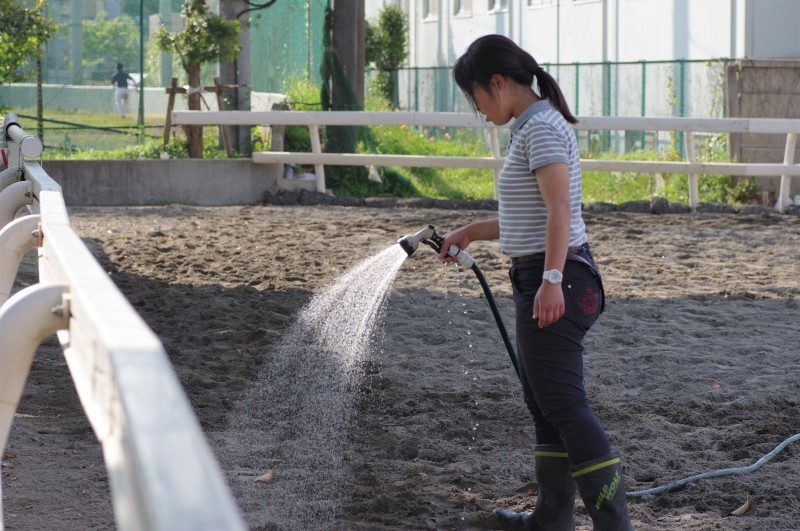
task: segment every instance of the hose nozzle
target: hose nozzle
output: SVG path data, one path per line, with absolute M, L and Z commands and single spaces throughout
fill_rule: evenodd
M 397 242 L 406 252 L 410 257 L 417 249 L 420 242 L 424 242 L 429 243 L 431 238 L 435 238 L 441 241 L 443 239 L 436 234 L 434 227 L 429 225 L 416 233 L 404 236 L 397 240 Z M 438 252 L 441 247 L 441 242 L 437 251 Z
M 415 252 L 418 247 L 420 242 L 428 245 L 438 253 L 440 253 L 445 238 L 436 233 L 435 228 L 431 225 L 428 226 L 414 234 L 404 236 L 396 241 L 406 251 L 409 257 Z M 447 254 L 455 258 L 460 265 L 466 269 L 472 268 L 475 262 L 473 258 L 467 253 L 455 245 L 451 245 Z

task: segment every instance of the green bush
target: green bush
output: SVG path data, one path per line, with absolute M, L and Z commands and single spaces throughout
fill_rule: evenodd
M 309 130 L 306 126 L 285 126 L 284 141 L 285 151 L 294 152 L 311 152 L 311 140 Z
M 736 203 L 744 204 L 752 202 L 758 198 L 760 193 L 759 187 L 755 179 L 751 177 L 746 179 L 739 180 L 731 189 L 729 197 L 730 201 Z

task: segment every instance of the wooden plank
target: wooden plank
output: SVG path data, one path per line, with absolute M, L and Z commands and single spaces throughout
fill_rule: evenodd
M 266 152 L 253 152 L 253 161 L 257 163 L 312 164 L 351 166 L 369 165 L 382 166 L 422 167 L 459 168 L 475 168 L 491 170 L 502 167 L 503 159 L 497 159 L 490 157 L 439 157 L 407 155 L 351 154 L 327 153 Z
M 275 112 L 271 111 L 173 111 L 173 123 L 184 125 L 318 125 L 401 125 L 439 127 L 495 127 L 472 114 L 462 113 L 369 112 L 347 111 L 307 112 L 301 111 Z M 579 122 L 572 127 L 577 130 L 679 131 L 715 132 L 800 133 L 800 120 L 772 118 L 734 118 L 704 119 L 661 117 L 579 117 Z

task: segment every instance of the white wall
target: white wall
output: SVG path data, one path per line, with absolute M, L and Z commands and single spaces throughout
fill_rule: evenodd
M 746 0 L 746 20 L 744 42 L 744 50 L 747 57 L 754 58 L 777 58 L 800 57 L 800 2 L 796 0 Z
M 472 0 L 472 14 L 453 16 L 454 0 L 438 0 L 438 16 L 422 19 L 422 0 L 409 0 L 402 4 L 410 16 L 410 66 L 450 66 L 474 39 L 487 33 L 502 33 L 516 41 L 543 63 L 558 63 L 617 61 L 669 61 L 679 59 L 739 58 L 744 57 L 800 57 L 800 0 L 534 0 L 530 7 L 527 0 L 508 0 L 508 8 L 498 12 L 488 12 L 488 0 Z

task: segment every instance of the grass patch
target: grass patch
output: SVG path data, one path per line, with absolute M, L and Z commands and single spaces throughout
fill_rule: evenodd
M 482 132 L 460 128 L 453 130 L 442 128 L 430 129 L 401 126 L 376 126 L 371 129 L 375 145 L 362 150 L 369 153 L 432 156 L 491 156 Z M 493 197 L 493 171 L 464 168 L 409 168 L 397 167 L 392 169 L 407 179 L 415 191 L 417 196 L 439 199 L 484 199 Z

